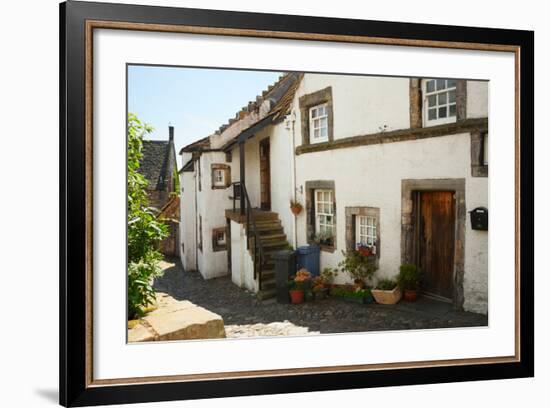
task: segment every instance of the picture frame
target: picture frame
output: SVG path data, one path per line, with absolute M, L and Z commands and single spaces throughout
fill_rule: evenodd
M 528 31 L 282 15 L 70 1 L 60 4 L 60 317 L 60 403 L 65 406 L 81 406 L 315 391 L 527 377 L 534 376 L 534 66 L 534 32 Z M 173 375 L 100 380 L 94 379 L 93 288 L 93 196 L 94 192 L 93 173 L 94 160 L 93 137 L 93 81 L 94 31 L 100 29 L 193 34 L 218 36 L 330 42 L 337 44 L 365 44 L 459 50 L 499 51 L 513 53 L 515 60 L 515 260 L 515 352 L 512 356 L 358 365 L 306 367 L 288 369 L 224 372 L 177 376 Z

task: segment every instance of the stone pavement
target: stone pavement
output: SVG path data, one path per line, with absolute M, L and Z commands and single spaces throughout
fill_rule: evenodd
M 205 281 L 198 272 L 184 272 L 178 260 L 169 260 L 163 263 L 164 276 L 155 281 L 155 288 L 168 294 L 178 300 L 187 300 L 223 317 L 227 337 L 242 337 L 315 334 L 372 331 L 487 326 L 487 316 L 475 313 L 454 311 L 449 304 L 422 297 L 417 302 L 411 303 L 402 301 L 396 305 L 359 304 L 346 302 L 337 298 L 329 298 L 325 300 L 305 303 L 298 305 L 259 302 L 255 294 L 244 290 L 233 284 L 228 276 Z

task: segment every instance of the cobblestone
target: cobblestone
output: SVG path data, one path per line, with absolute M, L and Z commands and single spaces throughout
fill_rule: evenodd
M 259 301 L 254 293 L 248 292 L 234 285 L 228 276 L 205 281 L 198 272 L 184 272 L 178 260 L 162 263 L 165 270 L 164 276 L 156 280 L 154 288 L 168 294 L 178 300 L 189 300 L 195 304 L 222 316 L 225 324 L 227 337 L 243 337 L 316 334 L 391 330 L 424 329 L 487 326 L 487 315 L 456 311 L 449 304 L 422 297 L 417 302 L 411 303 L 402 301 L 396 305 L 358 304 L 343 301 L 337 298 L 328 298 L 322 301 L 308 302 L 299 305 L 283 304 Z

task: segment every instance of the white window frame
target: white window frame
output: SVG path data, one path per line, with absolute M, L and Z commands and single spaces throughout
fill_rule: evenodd
M 317 234 L 322 234 L 328 231 L 329 226 L 332 237 L 336 236 L 335 235 L 335 223 L 334 198 L 334 194 L 333 190 L 325 189 L 314 189 L 315 199 L 315 230 Z M 326 217 L 331 217 L 331 221 L 329 223 Z M 325 194 L 328 194 L 328 200 L 325 200 Z M 323 195 L 320 201 L 319 199 L 319 194 Z M 325 217 L 323 222 L 320 221 Z M 320 207 L 322 209 L 320 212 Z
M 328 133 L 328 103 L 323 103 L 309 108 L 309 143 L 312 144 L 328 142 L 329 138 Z M 317 112 L 320 108 L 324 108 L 324 115 L 318 115 L 314 117 L 314 112 Z M 324 118 L 326 125 L 324 126 L 316 126 L 316 120 L 320 124 Z M 315 132 L 317 129 L 319 133 L 319 137 L 315 137 Z M 324 135 L 321 135 L 323 129 L 324 131 Z
M 221 187 L 225 186 L 225 170 L 223 169 L 215 169 L 213 170 L 213 174 L 214 180 L 213 185 L 217 187 Z M 219 180 L 218 178 L 218 174 L 219 175 L 221 176 Z
M 355 235 L 356 239 L 356 248 L 360 245 L 370 247 L 375 247 L 377 244 L 377 218 L 373 216 L 367 215 L 357 215 L 355 219 L 356 233 Z
M 450 79 L 425 79 L 422 86 L 423 94 L 423 120 L 424 126 L 432 126 L 456 122 L 457 118 L 456 84 L 458 80 Z M 433 80 L 434 86 L 434 90 L 428 93 L 428 83 L 432 82 Z M 435 119 L 430 119 L 429 116 L 431 110 L 435 109 L 436 117 Z M 437 89 L 438 81 L 445 81 L 443 88 Z M 440 109 L 444 109 L 446 113 L 446 117 L 439 117 Z M 435 105 L 430 106 L 430 101 L 435 99 Z M 454 116 L 451 116 L 451 111 L 454 106 Z M 454 85 L 449 85 L 449 81 L 454 81 Z M 451 96 L 454 95 L 454 101 L 451 101 Z

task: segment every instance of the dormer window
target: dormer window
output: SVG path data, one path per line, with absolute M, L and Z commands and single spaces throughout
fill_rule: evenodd
M 456 99 L 457 81 L 452 79 L 428 79 L 424 81 L 423 91 L 424 95 L 424 122 L 425 126 L 429 126 L 442 124 L 456 122 L 457 112 L 457 103 Z

